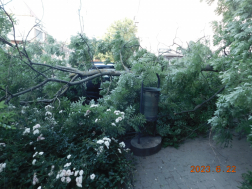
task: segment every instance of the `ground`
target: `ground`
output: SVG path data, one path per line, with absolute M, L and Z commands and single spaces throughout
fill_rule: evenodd
M 134 189 L 160 189 L 158 188 L 180 189 L 234 189 L 241 185 L 243 180 L 241 174 L 247 172 L 247 170 L 252 170 L 252 163 L 251 159 L 252 155 L 252 149 L 244 136 L 240 141 L 235 135 L 232 144 L 232 148 L 224 148 L 214 143 L 212 139 L 202 137 L 195 139 L 188 139 L 177 149 L 170 147 L 163 148 L 156 154 L 145 157 L 136 157 L 136 169 L 134 173 Z M 197 172 L 191 173 L 192 167 L 190 166 L 206 166 L 210 166 L 210 173 Z M 231 166 L 230 171 L 234 170 L 235 165 L 235 172 L 227 173 L 228 167 L 226 166 Z M 221 170 L 218 174 L 216 171 L 216 166 L 220 166 Z

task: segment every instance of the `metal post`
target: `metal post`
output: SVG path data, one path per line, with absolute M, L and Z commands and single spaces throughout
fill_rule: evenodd
M 140 113 L 143 114 L 144 114 L 142 105 L 143 101 L 143 82 L 142 80 L 141 88 L 140 101 Z M 140 142 L 141 132 L 138 132 L 138 144 L 140 144 Z

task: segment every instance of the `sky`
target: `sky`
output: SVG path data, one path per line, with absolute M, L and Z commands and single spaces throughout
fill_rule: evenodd
M 213 34 L 210 22 L 221 19 L 221 17 L 216 15 L 214 11 L 216 7 L 216 3 L 210 6 L 205 2 L 200 2 L 200 0 L 12 0 L 7 6 L 18 12 L 22 10 L 26 3 L 39 19 L 42 19 L 46 31 L 56 39 L 62 41 L 69 41 L 71 36 L 76 35 L 81 31 L 79 15 L 84 29 L 84 33 L 89 37 L 101 38 L 106 33 L 107 29 L 114 21 L 123 19 L 127 17 L 138 23 L 136 23 L 138 30 L 137 35 L 140 39 L 140 43 L 142 47 L 146 48 L 153 53 L 157 53 L 158 49 L 165 48 L 173 44 L 173 41 L 176 36 L 175 42 L 182 46 L 186 47 L 188 41 L 195 41 L 204 36 L 208 36 L 212 39 Z M 10 0 L 2 0 L 2 2 L 7 2 Z

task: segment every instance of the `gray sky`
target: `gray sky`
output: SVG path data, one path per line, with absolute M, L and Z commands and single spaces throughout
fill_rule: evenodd
M 191 40 L 196 40 L 204 36 L 212 36 L 212 30 L 209 22 L 221 19 L 215 15 L 214 11 L 216 4 L 210 6 L 199 0 L 80 0 L 14 0 L 7 5 L 10 7 L 18 7 L 16 10 L 25 2 L 37 16 L 38 18 L 42 18 L 47 32 L 57 39 L 63 41 L 68 41 L 71 35 L 76 35 L 80 30 L 80 26 L 78 10 L 80 9 L 80 14 L 84 22 L 84 33 L 88 34 L 86 36 L 100 38 L 105 34 L 107 29 L 114 21 L 122 19 L 126 17 L 138 22 L 138 37 L 140 38 L 142 46 L 153 52 L 157 52 L 157 48 L 164 48 L 172 44 L 175 36 L 177 36 L 176 43 L 184 46 Z M 6 0 L 2 2 L 8 2 Z

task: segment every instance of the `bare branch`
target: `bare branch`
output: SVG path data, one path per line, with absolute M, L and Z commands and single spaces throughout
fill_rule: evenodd
M 4 38 L 0 37 L 0 41 L 1 41 L 5 44 L 10 45 L 8 46 L 14 47 L 13 44 L 12 44 L 6 40 Z

